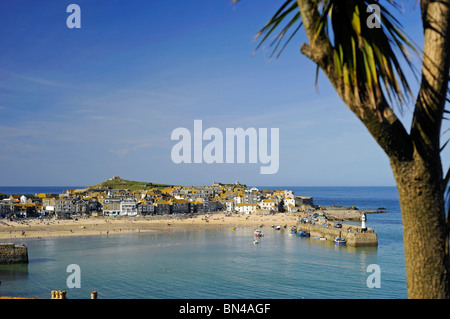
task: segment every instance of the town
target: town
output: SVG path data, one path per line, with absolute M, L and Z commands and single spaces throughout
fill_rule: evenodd
M 259 211 L 272 212 L 294 212 L 314 210 L 313 198 L 306 196 L 297 196 L 290 190 L 261 190 L 255 187 L 249 188 L 244 184 L 237 182 L 233 184 L 226 184 L 215 182 L 210 186 L 178 186 L 156 187 L 143 190 L 115 189 L 101 186 L 82 189 L 68 189 L 64 192 L 59 194 L 46 194 L 48 193 L 9 195 L 0 193 L 0 217 L 6 218 L 52 217 L 67 218 L 76 215 L 97 217 L 98 216 L 133 216 L 206 213 L 222 211 L 249 214 Z M 118 176 L 114 176 L 111 181 L 124 181 Z

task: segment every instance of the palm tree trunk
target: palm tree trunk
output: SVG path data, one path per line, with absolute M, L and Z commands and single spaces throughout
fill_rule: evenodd
M 442 174 L 440 157 L 436 156 L 435 165 L 429 165 L 416 153 L 411 161 L 401 161 L 391 160 L 391 164 L 397 184 L 402 214 L 404 245 L 407 283 L 408 297 L 415 299 L 421 298 L 430 299 L 436 299 L 449 298 L 449 285 L 448 234 L 445 221 L 445 214 L 441 178 Z
M 450 48 L 450 0 L 421 0 L 422 19 L 424 30 L 424 52 L 421 85 L 417 99 L 410 134 L 406 129 L 387 102 L 381 99 L 374 109 L 369 100 L 365 103 L 357 103 L 345 93 L 344 81 L 334 69 L 333 54 L 328 36 L 323 29 L 318 32 L 316 27 L 318 19 L 317 2 L 313 0 L 297 0 L 303 23 L 309 42 L 301 46 L 301 52 L 320 67 L 344 102 L 362 122 L 389 158 L 398 189 L 402 214 L 408 298 L 450 298 L 449 285 L 450 278 L 448 244 L 448 231 L 445 213 L 442 171 L 440 155 L 440 132 L 449 80 Z
M 450 48 L 448 36 L 450 35 L 450 0 L 439 1 L 422 0 L 421 5 L 424 34 L 424 48 L 421 85 L 415 107 L 413 120 L 410 133 L 412 150 L 410 159 L 390 156 L 392 169 L 397 182 L 403 219 L 405 256 L 408 291 L 409 298 L 449 298 L 449 278 L 448 231 L 445 211 L 442 167 L 440 155 L 440 133 L 449 79 Z

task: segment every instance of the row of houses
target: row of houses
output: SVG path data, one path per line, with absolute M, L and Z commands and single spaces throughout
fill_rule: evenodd
M 197 186 L 185 187 L 176 186 L 163 189 L 155 189 L 143 191 L 115 190 L 91 190 L 87 191 L 73 190 L 68 190 L 64 193 L 58 194 L 12 195 L 8 196 L 0 194 L 0 216 L 5 217 L 13 215 L 18 216 L 61 215 L 80 214 L 125 215 L 131 216 L 140 215 L 188 214 L 220 211 L 235 212 L 250 214 L 258 210 L 271 211 L 285 211 L 294 212 L 313 205 L 312 198 L 308 197 L 295 196 L 291 190 L 260 190 L 254 187 L 249 189 L 244 185 L 239 184 L 225 185 L 218 183 L 212 183 L 214 185 L 201 187 Z

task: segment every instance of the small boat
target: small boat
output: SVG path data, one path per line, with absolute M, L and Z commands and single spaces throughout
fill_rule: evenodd
M 337 237 L 334 239 L 334 243 L 337 245 L 344 245 L 346 244 L 346 240 L 345 239 L 340 237 Z
M 232 227 L 232 230 L 236 230 L 236 227 Z
M 253 242 L 255 244 L 259 244 L 259 241 L 255 239 Z
M 263 237 L 262 231 L 260 230 L 255 230 L 254 232 L 254 236 L 257 237 Z
M 327 239 L 324 237 L 311 237 L 314 239 L 318 240 L 322 240 L 323 241 Z
M 278 225 L 275 227 L 276 230 L 280 230 L 281 227 Z
M 297 234 L 298 236 L 303 237 L 310 237 L 310 233 L 306 232 L 308 231 L 300 230 L 302 231 L 298 231 Z
M 295 227 L 291 227 L 291 234 L 295 234 L 296 232 L 296 228 Z
M 85 226 L 79 226 L 80 229 L 85 229 Z

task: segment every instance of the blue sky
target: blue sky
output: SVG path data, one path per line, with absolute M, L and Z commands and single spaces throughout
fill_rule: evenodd
M 294 186 L 345 185 L 395 185 L 387 158 L 364 127 L 339 99 L 323 75 L 319 77 L 319 91 L 314 91 L 315 65 L 299 53 L 299 48 L 305 39 L 303 32 L 294 40 L 278 60 L 271 60 L 263 49 L 251 55 L 258 44 L 252 38 L 284 1 L 246 0 L 232 6 L 230 0 L 86 1 L 26 1 L 16 0 L 0 2 L 0 148 L 0 185 L 9 186 L 34 185 L 92 185 L 116 175 L 127 179 L 186 185 L 210 185 L 213 181 L 232 182 L 238 181 L 252 185 Z M 204 128 L 280 128 L 280 166 L 277 174 L 263 176 L 259 172 L 260 164 L 174 164 L 170 156 L 174 142 L 169 138 L 176 127 L 185 127 L 193 131 L 194 119 L 202 119 Z M 409 35 L 420 44 L 420 26 L 417 9 L 409 6 L 400 17 Z M 70 29 L 66 27 L 67 5 L 77 3 L 81 9 L 81 29 Z M 410 111 L 406 109 L 404 120 L 408 124 Z

